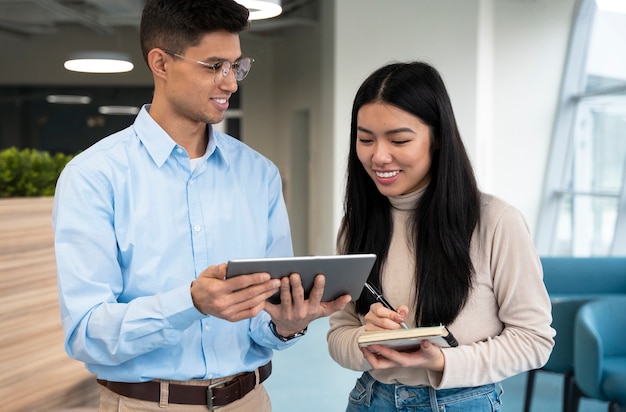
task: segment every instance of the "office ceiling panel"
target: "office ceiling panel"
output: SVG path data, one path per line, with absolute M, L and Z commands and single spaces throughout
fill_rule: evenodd
M 9 34 L 24 36 L 33 35 L 53 35 L 62 31 L 64 26 L 77 26 L 100 33 L 114 34 L 119 27 L 138 27 L 144 0 L 0 0 L 0 31 Z M 252 24 L 251 31 L 271 31 L 290 26 L 315 24 L 317 17 L 317 0 L 282 0 L 283 14 L 275 18 L 264 21 L 257 21 Z

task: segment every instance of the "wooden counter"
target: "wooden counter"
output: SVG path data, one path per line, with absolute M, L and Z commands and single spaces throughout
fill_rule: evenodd
M 49 197 L 37 198 L 22 198 L 0 199 L 0 397 L 3 411 L 46 411 L 73 407 L 97 405 L 97 391 L 95 379 L 80 362 L 70 359 L 64 351 L 62 330 L 59 312 L 51 214 L 53 199 Z

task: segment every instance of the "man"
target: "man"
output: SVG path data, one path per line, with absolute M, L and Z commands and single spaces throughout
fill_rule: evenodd
M 277 281 L 264 272 L 225 279 L 226 263 L 231 258 L 290 256 L 293 251 L 278 169 L 270 161 L 235 139 L 210 128 L 223 119 L 230 98 L 249 71 L 253 60 L 242 55 L 238 33 L 248 27 L 248 10 L 232 0 L 146 0 L 140 32 L 143 55 L 154 77 L 153 104 L 144 106 L 131 127 L 107 137 L 74 158 L 64 170 L 58 182 L 53 213 L 61 311 L 68 355 L 85 363 L 101 384 L 100 411 L 144 410 L 197 411 L 221 407 L 220 411 L 271 411 L 270 401 L 261 383 L 270 374 L 272 351 L 292 345 L 312 320 L 342 309 L 350 298 L 346 295 L 332 302 L 320 302 L 325 280 L 320 275 L 307 301 L 298 274 Z M 266 299 L 280 290 L 282 304 L 271 305 Z

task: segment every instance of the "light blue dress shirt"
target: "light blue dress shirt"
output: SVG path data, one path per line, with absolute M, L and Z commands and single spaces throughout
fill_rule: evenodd
M 193 306 L 189 285 L 206 267 L 237 258 L 289 256 L 293 255 L 288 218 L 282 194 L 281 179 L 277 167 L 266 158 L 232 137 L 208 128 L 210 136 L 206 154 L 192 173 L 188 153 L 173 141 L 149 114 L 150 105 L 142 108 L 133 125 L 100 141 L 74 158 L 63 171 L 57 185 L 53 215 L 61 313 L 67 354 L 84 362 L 89 370 L 100 378 L 114 381 L 135 382 L 159 378 L 177 380 L 210 379 L 252 370 L 268 362 L 274 349 L 283 349 L 291 345 L 276 338 L 268 327 L 269 315 L 264 311 L 254 318 L 234 323 L 202 314 Z

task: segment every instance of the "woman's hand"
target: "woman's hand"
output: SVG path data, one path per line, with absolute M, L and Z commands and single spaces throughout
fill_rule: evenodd
M 370 306 L 370 311 L 365 316 L 365 331 L 382 330 L 389 330 L 401 328 L 401 323 L 404 322 L 408 313 L 408 307 L 404 305 L 398 307 L 397 311 L 393 311 L 385 307 L 380 303 L 376 302 Z
M 362 353 L 373 369 L 386 369 L 400 367 L 416 367 L 425 368 L 437 372 L 442 372 L 445 365 L 445 359 L 441 348 L 427 340 L 423 340 L 418 351 L 406 352 L 400 352 L 381 345 L 372 345 L 366 348 L 361 348 Z
M 405 352 L 400 352 L 381 345 L 372 345 L 366 348 L 360 348 L 365 358 L 374 369 L 386 369 L 400 367 L 419 367 L 440 372 L 444 370 L 445 359 L 440 347 L 433 344 L 430 341 L 426 340 L 421 343 L 420 347 L 417 351 Z M 365 331 L 401 329 L 400 323 L 405 321 L 408 311 L 408 307 L 404 305 L 399 306 L 396 311 L 389 310 L 380 303 L 375 303 L 370 306 L 370 310 L 365 316 Z

